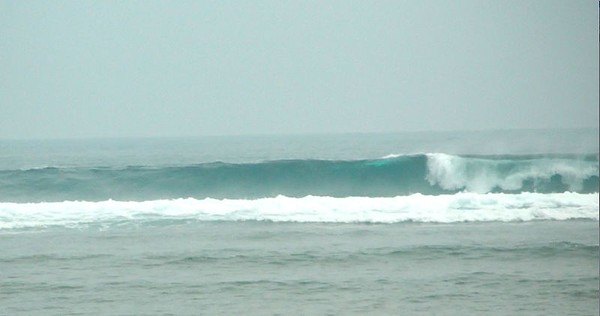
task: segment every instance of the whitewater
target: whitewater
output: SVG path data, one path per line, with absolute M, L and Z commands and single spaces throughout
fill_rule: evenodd
M 0 314 L 22 315 L 117 314 L 391 314 L 550 314 L 592 315 L 598 313 L 599 163 L 597 129 L 291 136 L 221 137 L 163 139 L 31 140 L 0 140 L 0 299 Z
M 393 158 L 360 160 L 317 160 L 313 159 L 277 160 L 254 163 L 230 163 L 216 162 L 179 166 L 81 167 L 75 168 L 54 167 L 20 170 L 0 170 L 0 199 L 7 201 L 43 201 L 88 200 L 95 201 L 111 199 L 132 200 L 145 200 L 188 197 L 201 198 L 262 198 L 280 195 L 300 197 L 309 195 L 343 197 L 352 196 L 387 197 L 419 193 L 433 195 L 465 192 L 488 193 L 509 193 L 532 192 L 546 193 L 565 192 L 591 193 L 598 192 L 598 157 L 593 155 L 549 156 L 461 156 L 439 153 L 398 156 Z
M 282 196 L 252 200 L 220 200 L 208 198 L 201 200 L 190 198 L 184 199 L 135 202 L 110 201 L 94 202 L 78 201 L 35 203 L 0 203 L 0 229 L 19 229 L 53 226 L 77 227 L 98 224 L 106 226 L 117 223 L 121 225 L 127 222 L 145 223 L 150 222 L 182 220 L 207 221 L 258 221 L 291 222 L 354 223 L 434 222 L 443 223 L 482 221 L 517 221 L 585 219 L 598 221 L 598 194 L 581 194 L 568 192 L 551 194 L 525 193 L 516 195 L 460 193 L 452 195 L 426 196 L 419 194 L 389 198 L 373 198 L 357 197 L 339 198 L 312 196 L 301 198 L 293 198 Z

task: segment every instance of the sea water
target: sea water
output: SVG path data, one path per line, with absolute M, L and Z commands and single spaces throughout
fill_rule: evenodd
M 598 129 L 384 134 L 72 140 L 0 140 L 0 315 L 100 315 L 297 314 L 598 315 L 598 259 Z

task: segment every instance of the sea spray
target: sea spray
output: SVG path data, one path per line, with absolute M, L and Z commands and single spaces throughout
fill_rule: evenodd
M 307 195 L 341 197 L 353 196 L 376 197 L 393 197 L 419 193 L 427 195 L 451 194 L 464 191 L 482 193 L 490 192 L 505 193 L 535 192 L 542 193 L 568 192 L 589 193 L 598 192 L 598 160 L 596 155 L 564 156 L 458 156 L 439 153 L 435 154 L 404 155 L 387 158 L 367 160 L 280 160 L 238 164 L 218 162 L 169 167 L 133 166 L 122 168 L 101 167 L 87 168 L 59 168 L 53 167 L 24 170 L 0 170 L 0 201 L 11 202 L 34 202 L 76 200 L 99 201 L 111 199 L 139 201 L 193 197 L 197 199 L 214 198 L 253 199 L 283 195 L 293 197 L 302 197 Z

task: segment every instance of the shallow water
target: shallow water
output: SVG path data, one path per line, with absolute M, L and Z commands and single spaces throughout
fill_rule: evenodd
M 68 315 L 91 314 L 115 315 L 163 314 L 184 315 L 207 314 L 411 314 L 566 315 L 598 315 L 598 230 L 596 221 L 538 221 L 515 223 L 497 223 L 428 224 L 416 223 L 388 224 L 344 224 L 245 222 L 173 222 L 168 224 L 78 229 L 56 228 L 41 232 L 7 233 L 0 235 L 0 256 L 2 315 Z

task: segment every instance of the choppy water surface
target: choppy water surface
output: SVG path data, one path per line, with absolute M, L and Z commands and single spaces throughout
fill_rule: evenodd
M 598 315 L 598 259 L 598 130 L 554 130 L 550 131 L 505 131 L 478 133 L 415 133 L 409 134 L 120 140 L 0 141 L 0 315 L 66 315 L 329 314 L 381 314 Z
M 445 314 L 593 315 L 598 313 L 598 230 L 596 221 L 543 221 L 517 223 L 405 224 L 343 224 L 244 222 L 179 222 L 117 227 L 109 229 L 50 229 L 44 232 L 3 234 L 0 239 L 1 291 L 3 314 L 51 315 L 102 314 L 108 315 L 159 314 L 189 315 L 200 314 L 391 314 L 402 313 Z

